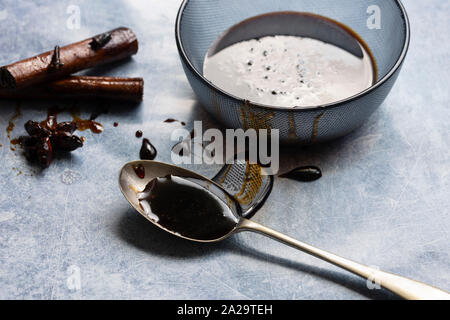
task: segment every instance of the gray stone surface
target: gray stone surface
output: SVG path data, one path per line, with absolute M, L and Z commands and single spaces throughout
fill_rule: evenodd
M 11 151 L 5 130 L 16 109 L 16 102 L 0 102 L 0 299 L 105 299 L 109 298 L 146 299 L 338 299 L 394 298 L 384 290 L 368 290 L 365 282 L 339 269 L 256 234 L 243 233 L 219 244 L 201 245 L 187 242 L 164 234 L 131 209 L 117 187 L 117 173 L 124 162 L 137 159 L 140 142 L 133 133 L 140 128 L 159 150 L 158 160 L 170 162 L 170 132 L 180 124 L 167 124 L 162 121 L 169 117 L 186 121 L 189 129 L 195 119 L 210 120 L 198 104 L 184 76 L 177 54 L 173 29 L 179 1 L 29 1 L 1 0 L 0 5 L 0 65 L 122 25 L 133 28 L 140 39 L 140 53 L 130 61 L 86 72 L 92 74 L 143 76 L 146 82 L 146 100 L 136 108 L 126 104 L 108 105 L 110 112 L 99 117 L 106 130 L 100 135 L 85 134 L 85 147 L 57 161 L 48 169 L 41 172 L 27 163 L 19 151 Z M 448 1 L 428 1 L 404 0 L 413 26 L 411 48 L 398 82 L 383 105 L 360 130 L 334 142 L 302 150 L 284 150 L 282 160 L 284 169 L 303 164 L 315 164 L 323 169 L 324 177 L 317 182 L 306 184 L 277 178 L 270 198 L 254 219 L 289 235 L 354 260 L 450 290 L 450 219 L 449 58 L 450 46 L 448 41 L 450 6 Z M 12 137 L 24 134 L 23 125 L 26 120 L 44 118 L 49 102 L 23 102 Z M 68 5 L 77 5 L 81 10 L 80 29 L 67 29 Z M 84 118 L 99 104 L 78 103 Z M 200 167 L 194 169 L 212 177 L 219 167 Z

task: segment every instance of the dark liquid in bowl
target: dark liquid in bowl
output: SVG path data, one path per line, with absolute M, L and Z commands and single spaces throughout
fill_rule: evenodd
M 308 13 L 294 12 L 275 12 L 250 18 L 230 28 L 212 45 L 205 58 L 203 69 L 204 76 L 216 86 L 237 97 L 262 104 L 284 107 L 312 107 L 339 101 L 357 94 L 367 89 L 375 83 L 377 76 L 375 61 L 368 47 L 360 37 L 348 27 L 328 18 Z
M 183 178 L 174 176 L 169 176 L 161 178 L 156 178 L 149 182 L 143 192 L 138 194 L 138 197 L 141 208 L 148 217 L 157 224 L 170 231 L 191 239 L 202 240 L 212 240 L 220 238 L 231 232 L 236 226 L 239 220 L 233 213 L 229 207 L 217 196 L 207 189 L 193 182 Z

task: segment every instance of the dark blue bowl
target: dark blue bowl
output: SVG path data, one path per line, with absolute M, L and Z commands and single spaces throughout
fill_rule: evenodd
M 361 126 L 364 122 L 382 103 L 390 91 L 397 78 L 408 50 L 410 38 L 410 29 L 407 14 L 401 2 L 397 0 L 374 1 L 370 0 L 260 0 L 245 1 L 239 0 L 185 0 L 181 5 L 176 22 L 176 41 L 185 73 L 192 88 L 207 111 L 229 128 L 279 129 L 281 142 L 285 143 L 308 144 L 329 140 L 345 135 Z M 292 11 L 312 13 L 330 18 L 346 25 L 358 34 L 370 48 L 376 62 L 378 75 L 376 83 L 368 89 L 352 97 L 333 103 L 310 108 L 289 109 L 249 102 L 225 92 L 208 81 L 203 75 L 203 62 L 208 50 L 218 37 L 232 26 L 250 17 L 277 11 Z M 370 16 L 379 12 L 381 29 L 369 28 Z

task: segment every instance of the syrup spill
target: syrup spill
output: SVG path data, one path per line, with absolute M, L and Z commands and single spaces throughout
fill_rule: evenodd
M 171 123 L 178 122 L 183 126 L 187 125 L 186 124 L 185 122 L 177 120 L 172 118 L 169 118 L 165 120 L 164 123 Z
M 310 182 L 315 181 L 321 178 L 322 174 L 321 169 L 315 166 L 303 166 L 305 167 L 300 167 L 280 176 L 280 177 L 285 178 L 287 178 L 303 182 Z
M 15 113 L 14 114 L 9 121 L 8 125 L 6 129 L 7 136 L 10 141 L 11 144 L 10 149 L 13 151 L 17 150 L 12 146 L 19 144 L 18 139 L 12 139 L 11 141 L 11 133 L 14 129 L 15 128 L 15 124 L 14 121 L 16 120 L 22 115 L 20 107 L 20 103 L 18 102 L 16 105 Z
M 57 122 L 57 116 L 61 113 L 66 111 L 70 113 L 72 117 L 72 122 L 77 123 L 77 131 L 84 131 L 89 130 L 93 133 L 98 134 L 102 133 L 104 129 L 100 123 L 93 120 L 101 113 L 92 114 L 89 119 L 81 119 L 78 114 L 78 113 L 72 110 L 67 110 L 57 107 L 53 107 L 48 109 L 47 118 L 40 123 L 40 125 L 48 128 L 52 129 L 56 126 Z
M 157 151 L 156 149 L 150 142 L 147 138 L 144 138 L 142 142 L 142 145 L 140 151 L 140 159 L 143 160 L 153 160 L 155 159 L 157 155 Z
M 325 114 L 325 111 L 324 111 L 314 118 L 313 127 L 311 138 L 311 143 L 313 143 L 316 141 L 318 132 L 319 124 L 320 120 L 322 119 Z
M 99 123 L 93 120 L 87 119 L 85 120 L 80 118 L 76 113 L 72 113 L 72 121 L 76 123 L 79 131 L 84 131 L 89 130 L 94 133 L 97 134 L 102 133 L 104 129 L 102 125 Z

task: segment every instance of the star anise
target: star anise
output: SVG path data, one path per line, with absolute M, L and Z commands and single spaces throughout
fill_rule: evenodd
M 21 136 L 19 139 L 20 143 L 24 150 L 28 160 L 36 162 L 43 168 L 47 168 L 51 163 L 53 159 L 54 153 L 59 151 L 64 152 L 71 152 L 83 146 L 83 141 L 77 136 L 72 134 L 77 130 L 77 124 L 74 122 L 65 122 L 57 123 L 56 117 L 49 116 L 46 120 L 40 123 L 35 121 L 29 120 L 25 125 L 25 129 L 29 136 Z

